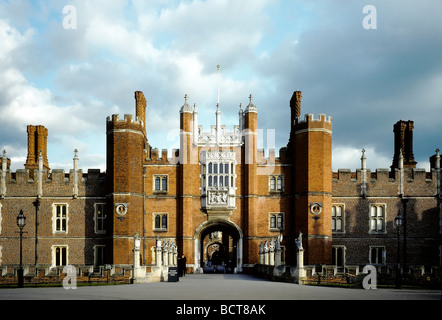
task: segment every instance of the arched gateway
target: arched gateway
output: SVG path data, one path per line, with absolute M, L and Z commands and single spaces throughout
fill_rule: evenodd
M 199 273 L 203 272 L 204 267 L 211 266 L 223 266 L 227 272 L 241 272 L 243 263 L 243 234 L 240 228 L 233 222 L 226 220 L 211 220 L 203 223 L 197 227 L 194 236 L 194 262 L 194 272 Z

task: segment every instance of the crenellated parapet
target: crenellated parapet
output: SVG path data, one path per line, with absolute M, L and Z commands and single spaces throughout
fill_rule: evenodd
M 423 168 L 416 168 L 399 166 L 399 168 L 387 169 L 379 168 L 373 171 L 364 167 L 366 157 L 360 159 L 364 161 L 360 169 L 353 171 L 349 169 L 340 169 L 336 172 L 333 172 L 333 196 L 406 196 L 424 196 L 440 194 L 440 187 L 441 181 L 440 168 L 432 165 L 429 172 Z M 363 157 L 365 153 L 363 149 Z
M 330 116 L 327 117 L 325 114 L 319 114 L 317 119 L 313 114 L 306 114 L 303 118 L 299 117 L 295 119 L 294 129 L 296 134 L 302 133 L 306 131 L 323 131 L 332 134 L 332 117 Z
M 130 114 L 125 114 L 123 118 L 121 119 L 119 114 L 114 114 L 110 117 L 107 117 L 106 125 L 107 133 L 114 132 L 115 130 L 119 131 L 134 132 L 138 132 L 145 135 L 144 127 L 144 123 L 140 117 L 135 117 Z
M 97 196 L 104 195 L 104 186 L 106 178 L 105 173 L 100 171 L 100 169 L 89 169 L 85 173 L 81 169 L 77 171 L 70 169 L 68 173 L 63 169 L 53 169 L 48 172 L 44 169 L 42 172 L 41 190 L 39 190 L 39 185 L 38 170 L 36 169 L 32 173 L 27 169 L 19 169 L 12 171 L 8 169 L 7 171 L 0 170 L 0 175 L 5 176 L 0 181 L 1 198 L 12 197 L 34 197 L 38 195 L 40 197 L 75 197 L 83 197 L 92 195 Z M 77 174 L 77 180 L 75 177 Z

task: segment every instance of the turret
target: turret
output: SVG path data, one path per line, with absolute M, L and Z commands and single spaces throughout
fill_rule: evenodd
M 305 263 L 309 264 L 326 263 L 331 263 L 331 255 L 332 232 L 331 226 L 332 192 L 332 123 L 331 118 L 321 114 L 316 119 L 312 114 L 308 114 L 302 120 L 296 117 L 293 129 L 293 150 L 292 157 L 294 172 L 294 186 L 293 191 L 295 224 L 293 229 L 297 232 L 301 231 L 305 236 L 303 245 L 305 250 Z
M 107 164 L 108 198 L 110 202 L 110 212 L 112 212 L 113 230 L 114 237 L 113 242 L 113 261 L 117 264 L 128 264 L 132 263 L 132 258 L 129 253 L 133 247 L 133 237 L 134 233 L 143 234 L 143 198 L 139 196 L 143 191 L 143 164 L 145 157 L 144 150 L 148 149 L 148 144 L 145 129 L 145 102 L 144 95 L 140 92 L 135 92 L 136 108 L 136 119 L 131 115 L 126 114 L 122 120 L 115 114 L 107 118 Z

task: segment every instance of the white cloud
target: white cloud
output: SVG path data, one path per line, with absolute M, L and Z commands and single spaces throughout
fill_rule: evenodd
M 294 90 L 303 90 L 303 113 L 327 113 L 334 119 L 334 168 L 359 168 L 360 151 L 352 146 L 373 145 L 372 150 L 366 147 L 369 167 L 389 167 L 391 159 L 392 124 L 403 117 L 416 121 L 415 148 L 434 149 L 438 118 L 425 116 L 440 111 L 441 55 L 438 11 L 440 4 L 425 0 L 417 7 L 409 1 L 394 2 L 374 1 L 378 14 L 378 30 L 371 32 L 362 29 L 362 8 L 366 3 L 345 1 L 338 4 L 321 1 L 309 2 L 259 1 L 199 0 L 183 1 L 153 0 L 83 1 L 71 0 L 77 9 L 78 30 L 63 30 L 62 25 L 62 5 L 58 1 L 38 2 L 21 1 L 0 4 L 0 13 L 7 16 L 9 20 L 0 20 L 0 111 L 11 120 L 0 122 L 1 132 L 7 146 L 18 140 L 7 129 L 25 133 L 25 124 L 40 122 L 48 127 L 54 150 L 54 163 L 71 163 L 72 147 L 81 148 L 85 166 L 89 160 L 92 168 L 104 148 L 105 118 L 114 113 L 134 113 L 133 91 L 142 90 L 148 100 L 147 123 L 149 142 L 160 148 L 169 148 L 166 136 L 179 125 L 179 109 L 187 92 L 191 104 L 197 103 L 200 122 L 206 128 L 215 121 L 216 87 L 216 65 L 221 64 L 220 97 L 223 123 L 229 126 L 237 123 L 238 104 L 248 104 L 248 95 L 252 92 L 259 111 L 259 126 L 276 129 L 277 148 L 284 146 L 288 139 L 289 100 Z M 427 143 L 429 129 L 433 131 L 433 139 Z

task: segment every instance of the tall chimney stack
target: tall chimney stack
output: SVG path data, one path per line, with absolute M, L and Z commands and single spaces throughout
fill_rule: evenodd
M 45 127 L 40 125 L 36 126 L 32 125 L 27 125 L 28 141 L 28 150 L 27 159 L 25 164 L 25 168 L 29 170 L 32 175 L 34 169 L 38 169 L 38 161 L 41 150 L 41 152 L 43 159 L 43 167 L 48 173 L 50 170 L 47 155 L 47 143 L 48 131 Z
M 413 146 L 413 137 L 414 121 L 406 121 L 400 120 L 395 124 L 393 129 L 394 135 L 394 153 L 393 162 L 391 166 L 391 169 L 399 168 L 399 162 L 401 150 L 402 150 L 403 162 L 403 168 L 416 168 L 417 163 L 414 159 Z

